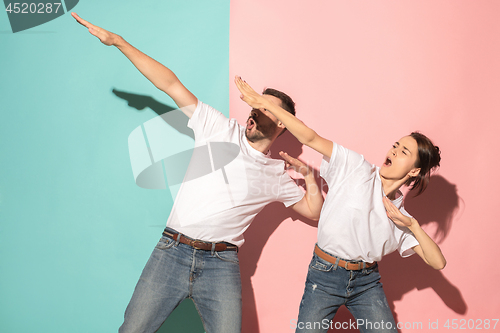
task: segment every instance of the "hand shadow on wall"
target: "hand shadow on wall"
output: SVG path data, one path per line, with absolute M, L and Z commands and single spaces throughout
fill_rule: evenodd
M 385 292 L 396 322 L 398 324 L 398 317 L 395 311 L 395 301 L 401 300 L 404 295 L 415 289 L 420 290 L 432 288 L 441 299 L 445 305 L 456 313 L 464 315 L 467 311 L 467 305 L 458 288 L 448 281 L 441 271 L 430 268 L 416 253 L 408 258 L 401 258 L 397 251 L 384 257 L 379 265 Z M 462 205 L 461 199 L 458 195 L 456 185 L 449 183 L 443 176 L 436 175 L 431 177 L 428 188 L 418 198 L 408 194 L 405 200 L 405 209 L 417 219 L 422 226 L 429 225 L 435 227 L 435 232 L 428 234 L 438 243 L 443 241 L 450 232 L 453 221 Z M 354 319 L 344 306 L 336 315 L 334 322 L 344 323 Z M 344 332 L 360 332 L 357 330 L 351 329 Z M 427 323 L 423 321 L 422 326 L 426 327 Z
M 139 111 L 149 108 L 164 119 L 167 123 L 180 133 L 184 134 L 190 137 L 194 140 L 194 133 L 187 125 L 189 118 L 176 107 L 172 107 L 161 103 L 149 96 L 136 94 L 117 90 L 118 89 L 113 88 L 113 94 L 122 99 L 128 102 L 128 106 L 132 107 Z
M 311 226 L 317 227 L 317 221 L 308 220 L 290 208 L 286 208 L 281 202 L 274 202 L 266 206 L 255 218 L 251 225 L 245 232 L 245 243 L 239 252 L 240 268 L 242 283 L 243 313 L 242 324 L 242 333 L 260 333 L 254 292 L 251 280 L 256 271 L 257 265 L 264 247 L 270 237 L 283 221 L 290 217 L 294 220 L 299 220 Z M 277 159 L 283 159 L 278 155 L 281 150 L 296 158 L 302 154 L 302 144 L 287 131 L 272 144 L 271 151 L 271 157 Z M 318 170 L 313 169 L 316 180 L 323 192 L 327 192 L 326 183 L 319 176 Z M 305 186 L 302 178 L 297 181 L 299 186 Z

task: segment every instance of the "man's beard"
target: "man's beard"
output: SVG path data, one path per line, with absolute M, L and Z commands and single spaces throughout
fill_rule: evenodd
M 276 126 L 271 126 L 274 124 L 271 124 L 267 126 L 263 126 L 259 125 L 255 119 L 255 118 L 251 117 L 248 118 L 252 118 L 255 124 L 253 129 L 253 133 L 250 134 L 248 130 L 246 128 L 245 131 L 245 135 L 247 139 L 251 142 L 255 142 L 266 139 L 271 138 L 274 133 L 275 129 Z

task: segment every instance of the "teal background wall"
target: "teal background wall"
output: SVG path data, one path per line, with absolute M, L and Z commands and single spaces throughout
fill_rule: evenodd
M 5 13 L 0 14 L 0 256 L 0 332 L 112 332 L 117 330 L 140 273 L 161 233 L 173 203 L 169 190 L 145 190 L 134 184 L 127 144 L 127 137 L 134 129 L 158 115 L 148 107 L 138 110 L 113 93 L 113 89 L 154 99 L 156 105 L 175 106 L 172 100 L 143 77 L 116 48 L 104 46 L 68 14 L 40 26 L 13 34 Z M 171 68 L 197 97 L 228 115 L 229 9 L 229 0 L 107 1 L 81 0 L 74 9 L 82 18 L 121 35 L 134 46 Z M 169 320 L 172 328 L 162 328 L 161 332 L 203 332 L 196 312 L 191 303 L 184 303 Z M 193 143 L 172 129 L 172 144 L 189 146 Z M 182 320 L 184 330 L 175 327 Z

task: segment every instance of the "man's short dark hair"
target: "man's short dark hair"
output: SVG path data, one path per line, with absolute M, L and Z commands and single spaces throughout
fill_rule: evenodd
M 267 88 L 263 91 L 262 95 L 270 95 L 280 99 L 281 101 L 281 106 L 282 108 L 290 113 L 295 116 L 295 104 L 293 100 L 286 94 L 282 92 L 272 88 Z

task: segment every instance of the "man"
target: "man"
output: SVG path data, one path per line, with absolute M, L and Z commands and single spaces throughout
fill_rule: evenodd
M 269 150 L 272 144 L 285 129 L 282 123 L 265 109 L 252 109 L 245 128 L 228 119 L 218 111 L 200 101 L 184 87 L 175 74 L 166 67 L 136 49 L 119 36 L 89 23 L 72 12 L 73 17 L 104 44 L 116 46 L 155 86 L 166 93 L 189 118 L 188 126 L 193 129 L 195 136 L 195 148 L 183 183 L 175 201 L 164 232 L 145 267 L 125 313 L 125 320 L 119 332 L 155 332 L 174 309 L 186 298 L 191 298 L 195 303 L 206 331 L 210 333 L 233 333 L 241 331 L 241 284 L 237 251 L 244 241 L 243 234 L 257 213 L 269 202 L 280 201 L 309 219 L 318 220 L 323 198 L 310 169 L 300 161 L 281 152 L 288 165 L 304 175 L 306 186 L 306 193 L 300 190 L 285 171 L 283 161 L 271 159 Z M 266 89 L 263 96 L 294 114 L 294 102 L 285 94 L 273 89 Z

